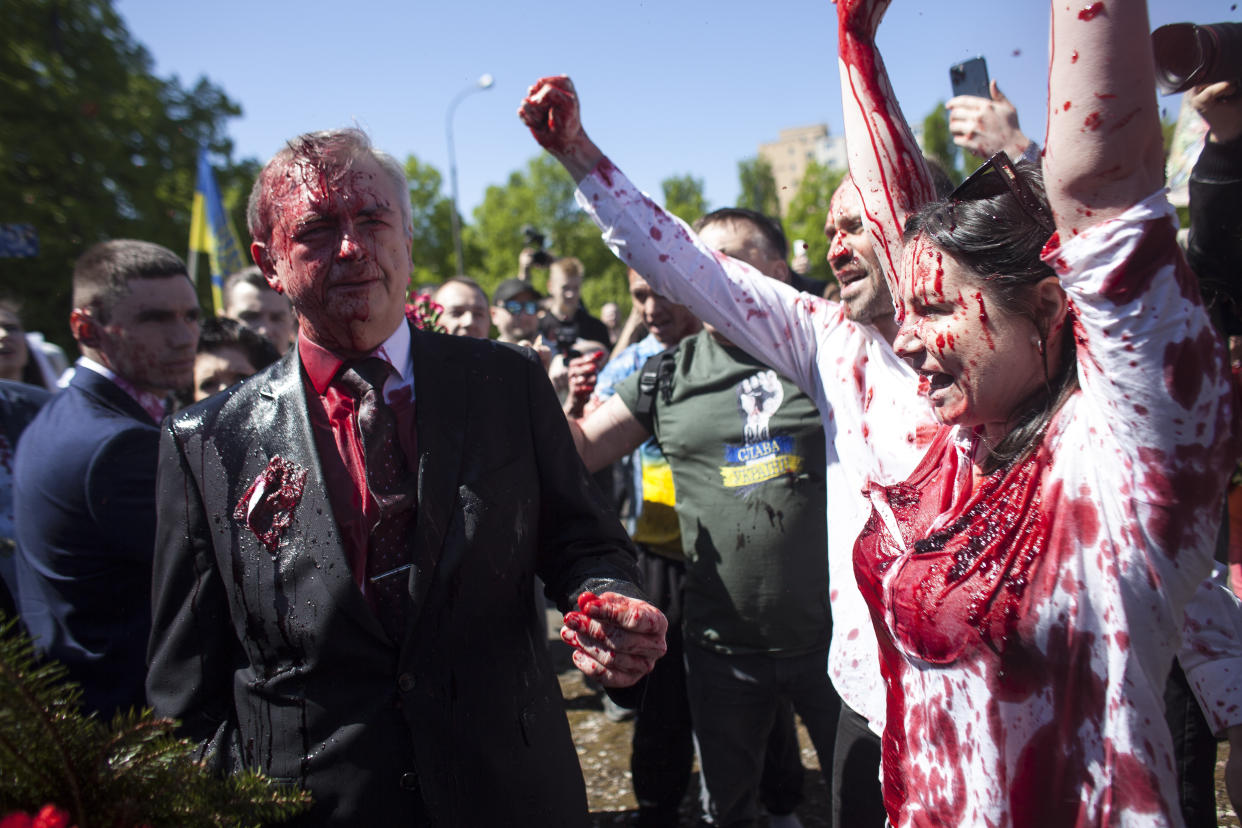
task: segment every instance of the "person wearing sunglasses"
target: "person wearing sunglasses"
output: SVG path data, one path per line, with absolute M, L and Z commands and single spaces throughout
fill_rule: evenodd
M 510 278 L 501 282 L 494 291 L 493 302 L 490 310 L 491 322 L 497 329 L 499 341 L 515 344 L 534 341 L 538 331 L 538 315 L 541 295 L 530 283 L 517 278 Z

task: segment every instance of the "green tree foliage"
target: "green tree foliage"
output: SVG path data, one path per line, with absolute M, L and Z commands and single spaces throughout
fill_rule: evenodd
M 740 161 L 738 165 L 740 190 L 737 206 L 757 211 L 773 217 L 780 217 L 779 201 L 777 187 L 770 164 L 760 156 Z
M 939 101 L 923 120 L 923 147 L 925 156 L 929 159 L 938 162 L 956 186 L 965 176 L 963 170 L 966 165 L 973 167 L 978 161 L 955 145 L 948 127 L 948 114 L 943 101 Z
M 80 712 L 81 689 L 66 680 L 64 667 L 55 662 L 36 663 L 30 639 L 0 613 L 0 817 L 12 811 L 36 812 L 49 803 L 66 812 L 76 828 L 147 825 L 153 828 L 238 826 L 280 821 L 306 809 L 310 796 L 300 791 L 271 787 L 265 777 L 250 771 L 221 779 L 194 758 L 197 746 L 174 736 L 175 721 L 154 718 L 150 711 L 118 714 L 110 725 Z
M 827 262 L 828 241 L 824 233 L 824 225 L 832 195 L 845 177 L 845 171 L 829 168 L 816 161 L 811 161 L 792 201 L 783 226 L 791 245 L 799 238 L 807 243 L 810 268 L 805 275 L 810 278 L 820 280 L 834 280 Z
M 595 314 L 604 302 L 615 301 L 628 308 L 626 269 L 601 240 L 599 230 L 578 207 L 573 196 L 575 186 L 573 180 L 551 156 L 542 153 L 529 161 L 525 169 L 511 173 L 506 184 L 489 186 L 482 202 L 474 212 L 474 224 L 465 231 L 465 237 L 479 252 L 478 266 L 466 271 L 481 283 L 489 296 L 500 281 L 516 275 L 518 255 L 527 242 L 522 229 L 530 225 L 545 234 L 547 247 L 556 256 L 575 256 L 584 263 L 583 302 Z M 546 287 L 546 271 L 535 271 L 535 284 L 542 292 Z
M 666 211 L 677 216 L 687 223 L 692 223 L 708 212 L 708 204 L 703 192 L 704 180 L 687 175 L 669 177 L 661 183 Z
M 442 193 L 443 178 L 438 170 L 410 154 L 405 163 L 405 171 L 408 179 L 413 213 L 413 233 L 414 285 L 440 282 L 456 273 L 452 237 L 451 200 Z M 463 255 L 469 263 L 475 251 L 466 248 L 463 235 Z
M 38 232 L 40 248 L 36 258 L 5 260 L 3 290 L 23 299 L 25 324 L 66 346 L 71 273 L 74 260 L 89 244 L 109 238 L 132 237 L 157 242 L 185 254 L 197 148 L 204 144 L 219 158 L 227 159 L 232 147 L 222 130 L 226 119 L 241 112 L 220 88 L 201 78 L 191 86 L 153 75 L 150 55 L 131 36 L 109 0 L 9 0 L 4 4 L 5 36 L 0 52 L 0 222 L 32 223 Z M 225 191 L 249 189 L 227 163 L 216 166 Z

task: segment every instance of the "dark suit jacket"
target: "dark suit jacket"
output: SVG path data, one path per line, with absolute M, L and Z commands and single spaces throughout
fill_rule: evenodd
M 581 466 L 550 384 L 537 365 L 516 351 L 487 341 L 412 331 L 419 479 L 414 560 L 408 584 L 414 607 L 405 639 L 396 648 L 386 636 L 351 577 L 316 456 L 297 349 L 260 375 L 177 416 L 162 435 L 159 480 L 159 521 L 148 692 L 158 714 L 176 717 L 227 769 L 245 765 L 308 786 L 317 801 L 308 825 L 416 825 L 411 785 L 418 788 L 435 825 L 586 825 L 588 807 L 558 685 L 530 599 L 536 573 L 563 609 L 583 589 L 637 594 L 632 550 L 615 516 L 607 512 Z M 306 470 L 304 489 L 273 552 L 233 515 L 236 503 L 276 455 Z
M 145 643 L 150 627 L 150 578 L 155 526 L 154 505 L 159 429 L 142 407 L 112 381 L 81 367 L 68 387 L 49 401 L 33 419 L 18 442 L 14 473 L 14 502 L 18 547 L 16 563 L 19 611 L 40 652 L 64 662 L 72 679 L 83 684 L 85 707 L 110 717 L 115 710 L 144 704 Z
M 16 539 L 13 527 L 12 476 L 13 452 L 22 433 L 40 409 L 51 397 L 51 391 L 21 382 L 0 379 L 0 607 L 10 619 L 18 616 L 14 597 L 16 593 Z

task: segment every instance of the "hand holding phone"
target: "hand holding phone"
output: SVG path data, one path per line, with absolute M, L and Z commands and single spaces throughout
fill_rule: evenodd
M 986 61 L 981 55 L 951 66 L 949 72 L 954 96 L 968 95 L 985 98 L 990 98 L 989 79 Z

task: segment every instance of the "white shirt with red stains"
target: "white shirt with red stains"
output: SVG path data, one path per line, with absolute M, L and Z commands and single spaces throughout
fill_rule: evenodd
M 854 578 L 851 551 L 871 509 L 862 494 L 870 482 L 893 482 L 903 479 L 922 457 L 937 427 L 926 401 L 917 396 L 917 376 L 873 327 L 848 321 L 841 305 L 799 292 L 703 245 L 679 219 L 664 212 L 606 161 L 579 184 L 578 201 L 604 231 L 604 238 L 620 259 L 643 275 L 657 292 L 689 307 L 699 318 L 715 326 L 725 337 L 777 370 L 817 403 L 825 432 L 830 596 L 833 626 L 828 668 L 841 698 L 880 732 L 883 723 L 884 703 L 874 629 Z
M 1183 825 L 1163 696 L 1172 659 L 1178 653 L 1215 726 L 1231 722 L 1213 702 L 1237 696 L 1236 624 L 1237 606 L 1205 580 L 1210 572 L 1226 480 L 1236 457 L 1233 396 L 1225 352 L 1200 303 L 1197 286 L 1177 247 L 1172 212 L 1162 192 L 1057 247 L 1055 237 L 1046 254 L 1072 301 L 1080 388 L 1055 416 L 1033 456 L 978 481 L 973 474 L 974 433 L 962 427 L 944 428 L 907 482 L 871 489 L 874 510 L 855 549 L 856 575 L 878 629 L 888 705 L 883 754 L 885 803 L 894 826 L 1176 826 Z
M 852 555 L 854 540 L 872 511 L 862 493 L 870 484 L 902 481 L 920 461 L 936 427 L 929 408 L 917 392 L 916 375 L 871 326 L 849 322 L 839 304 L 802 294 L 702 245 L 682 221 L 664 212 L 607 160 L 580 183 L 577 200 L 604 232 L 604 239 L 621 260 L 632 266 L 662 294 L 684 304 L 735 342 L 786 375 L 818 403 L 827 437 L 826 463 L 830 581 L 834 627 L 828 667 L 841 698 L 881 733 L 885 711 L 875 634 L 854 574 Z M 1221 584 L 1204 579 L 1186 610 L 1186 636 L 1178 656 L 1214 732 L 1242 722 L 1242 608 Z

